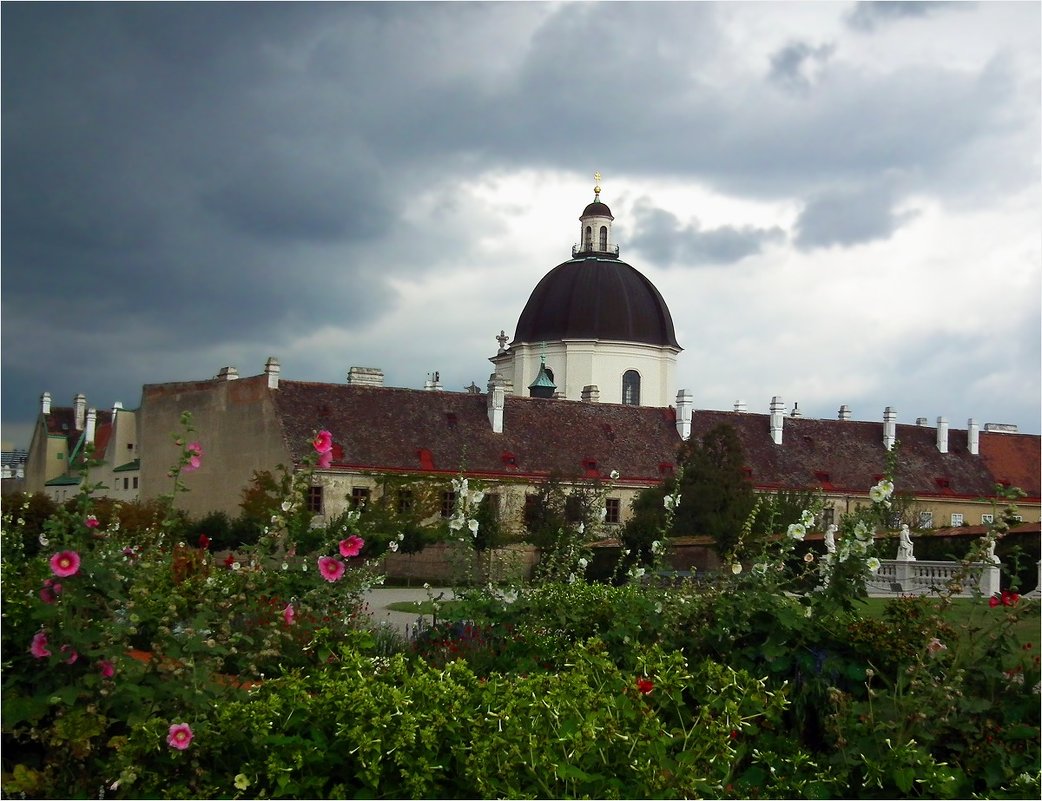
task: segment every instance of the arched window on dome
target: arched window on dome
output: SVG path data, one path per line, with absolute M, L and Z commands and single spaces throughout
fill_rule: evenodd
M 592 229 L 589 225 L 585 228 L 584 247 L 585 250 L 592 250 Z
M 600 250 L 605 251 L 607 250 L 608 238 L 608 230 L 606 226 L 601 226 L 599 234 L 599 242 Z
M 634 370 L 628 370 L 623 374 L 622 393 L 622 403 L 628 405 L 640 405 L 640 376 L 638 372 Z

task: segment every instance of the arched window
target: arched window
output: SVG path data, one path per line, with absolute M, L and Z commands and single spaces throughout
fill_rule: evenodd
M 607 250 L 608 236 L 607 226 L 601 226 L 599 234 L 599 238 L 600 250 L 605 251 Z
M 622 403 L 629 405 L 640 405 L 640 376 L 638 372 L 634 370 L 628 370 L 623 374 L 622 395 Z
M 585 249 L 590 250 L 592 249 L 592 229 L 589 225 L 585 229 L 585 239 L 584 241 Z

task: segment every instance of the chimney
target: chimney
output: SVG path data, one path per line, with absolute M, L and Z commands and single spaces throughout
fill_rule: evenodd
M 93 444 L 95 438 L 97 415 L 97 409 L 91 408 L 86 412 L 85 434 L 84 436 L 85 444 Z
M 743 400 L 740 399 L 735 401 L 734 406 L 734 412 L 747 412 L 747 403 Z
M 599 402 L 599 389 L 597 385 L 585 385 L 581 392 L 581 400 L 584 402 L 595 403 Z
M 269 356 L 265 364 L 264 373 L 267 378 L 267 388 L 273 390 L 279 388 L 279 380 L 281 368 L 278 359 L 274 356 Z
M 884 447 L 888 450 L 892 449 L 896 441 L 896 427 L 897 411 L 892 407 L 889 406 L 885 408 L 883 416 L 883 439 Z
M 227 381 L 239 379 L 237 368 L 233 366 L 227 366 L 221 368 L 215 379 Z
M 793 409 L 789 415 L 794 418 L 798 418 L 802 417 L 802 413 L 798 410 L 798 403 L 794 403 Z
M 852 415 L 850 407 L 845 404 L 840 407 L 838 414 L 838 420 L 850 420 Z
M 50 393 L 45 391 L 41 396 L 41 414 L 48 415 L 51 411 L 51 397 Z
M 968 450 L 971 455 L 979 455 L 979 426 L 973 418 L 969 418 L 967 425 L 967 434 Z
M 505 382 L 503 378 L 494 372 L 490 377 L 488 384 L 487 405 L 487 410 L 493 433 L 503 433 L 505 398 Z
M 436 370 L 433 374 L 429 372 L 423 388 L 430 391 L 442 390 L 443 388 L 440 382 L 440 372 Z
M 777 445 L 781 445 L 783 440 L 784 403 L 781 397 L 773 395 L 770 406 L 770 431 L 773 442 Z
M 915 422 L 916 426 L 920 427 L 924 427 L 927 425 L 928 421 L 926 417 L 917 417 Z
M 682 389 L 678 391 L 676 398 L 676 425 L 678 432 L 683 440 L 688 440 L 691 435 L 691 431 L 693 404 L 693 397 L 690 391 Z
M 936 447 L 940 453 L 948 453 L 948 421 L 942 416 L 937 417 L 937 436 Z
M 86 400 L 85 395 L 81 393 L 74 396 L 75 430 L 83 430 L 85 425 Z
M 116 416 L 119 411 L 123 410 L 123 405 L 121 401 L 117 401 L 113 403 L 112 413 L 113 423 L 115 423 Z
M 350 385 L 359 385 L 379 387 L 384 386 L 384 375 L 382 369 L 371 367 L 362 367 L 352 366 L 347 375 L 347 383 Z M 428 381 L 425 385 L 425 389 L 431 389 L 428 375 Z

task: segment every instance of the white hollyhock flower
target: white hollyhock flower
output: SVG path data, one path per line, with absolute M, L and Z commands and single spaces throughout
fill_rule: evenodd
M 612 470 L 610 473 L 610 477 L 612 480 L 616 480 L 620 478 L 620 474 L 618 470 Z
M 468 522 L 468 526 L 471 532 L 476 536 L 479 528 L 479 521 L 475 520 L 476 519 L 472 519 Z
M 788 536 L 796 540 L 803 540 L 806 534 L 806 527 L 801 523 L 789 524 L 787 531 Z
M 398 541 L 391 540 L 388 545 L 389 550 L 393 552 L 397 552 L 399 547 Z
M 866 561 L 866 565 L 869 570 L 874 573 L 879 570 L 881 564 L 879 559 L 875 557 L 871 557 Z
M 803 510 L 801 517 L 801 522 L 805 527 L 809 527 L 813 525 L 815 518 L 814 514 L 808 510 Z

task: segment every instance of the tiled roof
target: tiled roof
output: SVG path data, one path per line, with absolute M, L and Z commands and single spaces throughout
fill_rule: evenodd
M 49 414 L 45 415 L 48 435 L 62 436 L 66 438 L 70 452 L 75 449 L 84 429 L 76 429 L 75 409 L 71 407 L 60 407 L 52 406 Z M 112 414 L 111 410 L 97 410 L 95 432 L 95 450 L 96 458 L 101 458 L 111 432 Z M 103 436 L 105 441 L 100 441 Z
M 1008 483 L 1025 491 L 1030 498 L 1038 498 L 1042 493 L 1039 464 L 1042 460 L 1039 437 L 1031 435 L 1003 433 L 980 432 L 980 453 L 998 483 Z
M 334 464 L 380 470 L 420 471 L 426 467 L 437 471 L 544 477 L 553 471 L 567 478 L 606 476 L 615 469 L 626 479 L 651 482 L 661 478 L 660 465 L 672 461 L 680 441 L 670 409 L 666 409 L 508 396 L 505 401 L 504 430 L 500 435 L 493 432 L 487 415 L 486 396 L 477 394 L 282 381 L 274 396 L 290 450 L 297 459 L 307 453 L 307 440 L 320 428 L 330 429 L 334 439 Z
M 613 469 L 621 473 L 621 483 L 648 484 L 659 480 L 672 469 L 681 441 L 676 431 L 674 409 L 506 396 L 503 433 L 493 433 L 482 394 L 283 381 L 273 395 L 290 453 L 298 460 L 309 452 L 308 440 L 320 429 L 330 429 L 334 439 L 333 467 L 379 471 L 467 473 L 494 476 L 540 477 L 555 472 L 566 478 L 607 476 Z M 882 423 L 785 417 L 782 445 L 775 445 L 770 436 L 769 415 L 696 409 L 692 419 L 692 438 L 700 438 L 718 423 L 733 425 L 743 445 L 751 481 L 760 489 L 822 487 L 828 491 L 864 495 L 887 469 Z M 992 496 L 1000 472 L 1034 498 L 1039 497 L 1039 436 L 1019 435 L 1020 442 L 994 440 L 1015 435 L 981 433 L 981 455 L 968 453 L 966 430 L 949 430 L 949 453 L 937 451 L 935 428 L 900 424 L 895 429 L 900 443 L 896 483 L 898 491 L 922 497 L 978 498 Z

